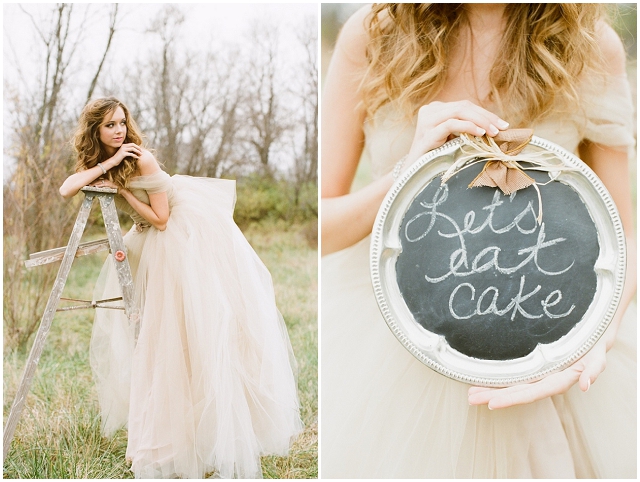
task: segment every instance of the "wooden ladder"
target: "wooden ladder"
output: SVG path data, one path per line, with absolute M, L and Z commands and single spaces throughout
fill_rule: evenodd
M 85 195 L 67 246 L 32 254 L 29 260 L 25 261 L 25 266 L 29 268 L 62 260 L 53 288 L 50 295 L 16 395 L 4 429 L 3 440 L 3 463 L 9 450 L 17 424 L 20 418 L 31 383 L 56 311 L 63 311 L 84 308 L 100 308 L 123 309 L 129 320 L 136 328 L 136 335 L 139 328 L 139 313 L 134 304 L 134 285 L 116 209 L 114 199 L 117 189 L 88 187 L 81 188 Z M 82 302 L 81 305 L 57 309 L 74 258 L 108 249 L 113 254 L 119 282 L 122 292 L 122 297 L 96 301 L 70 300 Z M 80 243 L 95 196 L 99 199 L 107 235 L 106 239 L 90 242 Z M 104 304 L 123 299 L 124 306 L 118 307 Z

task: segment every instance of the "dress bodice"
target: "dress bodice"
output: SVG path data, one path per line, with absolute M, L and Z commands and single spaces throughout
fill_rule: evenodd
M 173 188 L 171 178 L 165 171 L 160 170 L 152 174 L 131 178 L 129 185 L 129 189 L 138 200 L 150 206 L 149 194 L 153 194 L 163 192 L 167 192 L 169 206 L 171 209 L 173 198 Z M 145 223 L 146 221 L 143 217 L 139 215 L 121 195 L 115 195 L 116 208 L 130 215 L 134 222 L 139 223 Z
M 582 87 L 580 108 L 571 110 L 561 115 L 554 115 L 532 126 L 535 135 L 549 140 L 563 147 L 572 153 L 576 153 L 579 143 L 584 139 L 600 144 L 615 147 L 632 152 L 635 142 L 633 132 L 633 107 L 628 80 L 624 77 L 610 77 L 604 82 L 592 82 Z M 365 142 L 361 162 L 370 162 L 372 175 L 375 180 L 392 170 L 396 162 L 409 151 L 415 131 L 416 117 L 409 121 L 392 103 L 384 105 L 364 126 Z

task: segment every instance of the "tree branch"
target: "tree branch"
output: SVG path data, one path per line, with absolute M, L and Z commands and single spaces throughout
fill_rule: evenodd
M 113 5 L 113 10 L 110 16 L 110 20 L 109 33 L 106 47 L 104 51 L 103 55 L 96 72 L 91 82 L 87 95 L 86 99 L 86 103 L 91 99 L 104 63 L 110 48 L 110 46 L 116 30 L 117 15 L 118 9 L 118 5 L 117 3 Z

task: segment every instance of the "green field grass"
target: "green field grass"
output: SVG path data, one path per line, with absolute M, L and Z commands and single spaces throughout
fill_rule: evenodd
M 125 459 L 127 436 L 124 428 L 109 438 L 101 437 L 98 404 L 89 363 L 89 346 L 93 316 L 90 310 L 59 312 L 55 318 L 9 453 L 4 465 L 4 478 L 133 478 Z M 268 225 L 248 227 L 245 234 L 272 274 L 279 308 L 285 319 L 298 364 L 298 387 L 305 430 L 295 442 L 288 457 L 263 457 L 264 478 L 317 478 L 317 250 L 309 247 L 300 228 Z M 94 283 L 106 255 L 102 254 L 76 258 L 63 296 L 90 300 Z M 5 349 L 3 364 L 4 421 L 8 415 L 28 354 Z

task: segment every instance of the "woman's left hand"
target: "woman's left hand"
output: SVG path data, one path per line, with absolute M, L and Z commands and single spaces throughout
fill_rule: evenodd
M 97 180 L 93 182 L 88 186 L 103 188 L 110 188 L 119 189 L 119 187 L 111 181 L 107 179 L 97 179 Z
M 585 393 L 606 367 L 606 343 L 603 336 L 588 353 L 572 365 L 562 371 L 552 374 L 537 382 L 504 388 L 470 387 L 468 400 L 470 405 L 488 405 L 488 409 L 496 409 L 534 402 L 550 396 L 564 393 L 570 389 L 576 382 Z

